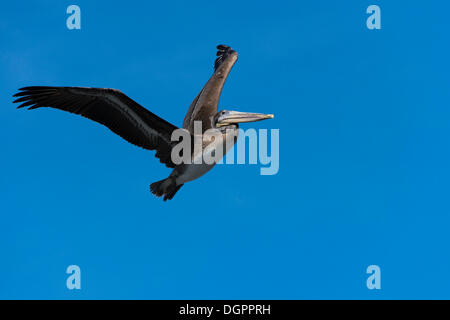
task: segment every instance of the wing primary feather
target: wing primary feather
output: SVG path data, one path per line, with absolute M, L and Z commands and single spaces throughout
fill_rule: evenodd
M 36 109 L 42 107 L 51 107 L 79 115 L 102 124 L 127 141 L 140 147 L 150 150 L 156 150 L 156 156 L 167 166 L 172 168 L 176 166 L 171 160 L 171 152 L 173 145 L 171 138 L 171 134 L 177 127 L 152 113 L 118 90 L 112 89 L 73 87 L 28 86 L 22 88 L 12 96 L 17 98 L 12 102 L 21 104 L 17 108 Z

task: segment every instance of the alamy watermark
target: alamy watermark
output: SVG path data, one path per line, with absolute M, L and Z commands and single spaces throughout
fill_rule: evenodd
M 67 289 L 71 290 L 76 289 L 80 290 L 81 288 L 81 270 L 79 266 L 77 265 L 71 265 L 67 267 L 66 272 L 66 273 L 70 275 L 67 279 L 66 281 L 66 285 Z
M 66 13 L 71 15 L 67 18 L 66 23 L 66 25 L 69 30 L 77 29 L 81 29 L 81 10 L 79 6 L 75 5 L 71 5 L 67 7 Z
M 366 284 L 368 289 L 371 290 L 375 289 L 380 290 L 381 288 L 381 270 L 379 266 L 377 265 L 371 265 L 367 267 L 366 272 L 366 273 L 371 275 L 367 278 Z
M 366 25 L 369 30 L 372 30 L 377 29 L 377 30 L 381 29 L 381 10 L 379 6 L 377 5 L 371 5 L 366 9 L 366 13 L 371 15 L 367 18 L 366 23 Z
M 172 148 L 171 157 L 172 162 L 176 165 L 185 164 L 204 164 L 208 165 L 221 164 L 258 164 L 258 159 L 260 164 L 264 166 L 260 168 L 260 175 L 274 175 L 278 173 L 279 169 L 279 129 L 270 129 L 270 144 L 269 141 L 269 133 L 267 129 L 262 129 L 256 130 L 251 128 L 245 130 L 232 127 L 232 128 L 221 129 L 215 128 L 209 129 L 202 133 L 202 121 L 194 121 L 194 134 L 184 129 L 177 129 L 172 132 L 171 140 L 177 144 Z M 236 153 L 232 146 L 236 145 Z M 269 153 L 269 145 L 270 147 L 270 156 Z

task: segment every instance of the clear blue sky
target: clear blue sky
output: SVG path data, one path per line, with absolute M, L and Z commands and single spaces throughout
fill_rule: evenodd
M 0 110 L 2 147 L 0 185 L 1 209 L 0 238 L 0 298 L 115 299 L 175 299 L 426 298 L 449 298 L 450 158 L 450 119 L 448 3 L 440 1 L 272 1 L 268 2 L 158 1 L 30 1 L 3 3 L 0 15 Z M 276 119 L 241 127 L 280 129 L 280 170 L 276 176 L 261 176 L 257 165 L 219 166 L 195 182 L 185 185 L 173 200 L 165 203 L 149 193 L 148 185 L 167 176 L 171 171 L 160 164 L 152 152 L 134 147 L 94 122 L 56 110 L 15 110 L 11 96 L 18 88 L 30 85 L 96 86 L 117 88 L 168 121 L 180 126 L 188 106 L 211 74 L 216 44 L 227 43 L 241 54 L 227 82 L 220 103 L 221 108 L 272 113 Z M 66 267 L 72 264 L 81 266 L 83 289 L 70 291 L 66 287 Z M 372 3 L 381 6 L 382 30 L 367 30 L 365 9 Z M 72 3 L 81 6 L 81 30 L 66 29 L 66 7 Z M 381 266 L 381 290 L 367 290 L 365 269 L 372 264 Z

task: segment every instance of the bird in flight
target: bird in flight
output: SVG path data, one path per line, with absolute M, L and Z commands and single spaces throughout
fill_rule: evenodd
M 192 148 L 188 157 L 190 161 L 181 162 L 175 161 L 172 156 L 172 151 L 178 142 L 172 140 L 172 133 L 179 128 L 154 114 L 134 101 L 119 90 L 107 88 L 32 86 L 22 88 L 12 97 L 18 97 L 13 103 L 21 103 L 18 108 L 28 107 L 29 110 L 44 107 L 54 108 L 80 115 L 104 125 L 130 143 L 148 150 L 156 150 L 155 156 L 168 167 L 174 169 L 166 179 L 150 184 L 150 191 L 158 197 L 163 197 L 164 201 L 172 199 L 177 192 L 185 183 L 196 179 L 208 172 L 215 164 L 197 160 L 203 156 L 204 149 L 217 150 L 223 148 L 223 155 L 235 144 L 238 131 L 238 123 L 251 122 L 273 118 L 273 115 L 222 110 L 218 112 L 218 105 L 223 86 L 233 66 L 237 60 L 239 54 L 230 47 L 225 45 L 218 45 L 217 57 L 214 64 L 214 73 L 191 104 L 183 121 L 183 130 L 187 132 L 193 137 L 198 133 L 194 131 L 196 122 L 201 124 L 201 148 Z M 208 129 L 214 129 L 220 134 L 212 139 Z

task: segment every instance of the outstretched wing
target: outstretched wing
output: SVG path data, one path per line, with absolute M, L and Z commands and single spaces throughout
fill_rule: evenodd
M 156 150 L 156 157 L 168 167 L 176 167 L 171 160 L 171 152 L 172 148 L 171 135 L 177 127 L 155 115 L 118 90 L 98 88 L 33 86 L 21 88 L 13 97 L 19 97 L 13 103 L 21 103 L 18 108 L 26 107 L 33 109 L 44 107 L 50 107 L 77 114 L 102 124 L 129 142 L 140 147 L 150 150 Z
M 225 82 L 233 66 L 237 60 L 238 56 L 237 52 L 230 47 L 225 45 L 218 45 L 217 58 L 214 65 L 214 73 L 198 95 L 192 103 L 186 115 L 183 123 L 183 127 L 193 133 L 194 121 L 202 121 L 202 126 L 203 132 L 213 127 L 213 117 L 218 113 L 218 105 L 221 93 Z

